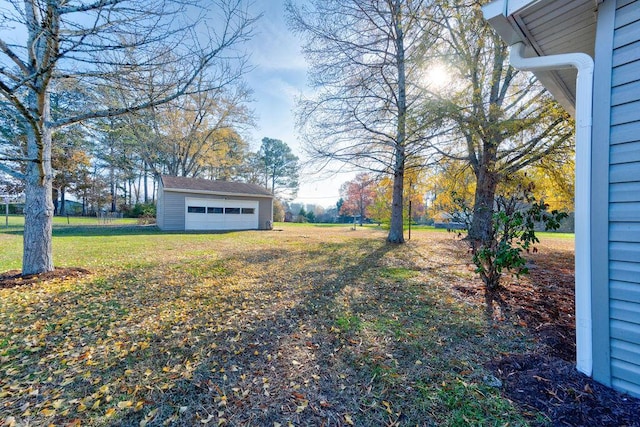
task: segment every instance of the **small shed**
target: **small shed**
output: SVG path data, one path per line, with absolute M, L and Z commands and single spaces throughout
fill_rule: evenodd
M 158 192 L 157 213 L 157 225 L 162 230 L 233 230 L 270 229 L 273 221 L 273 195 L 264 187 L 254 184 L 246 183 L 171 176 L 161 176 Z

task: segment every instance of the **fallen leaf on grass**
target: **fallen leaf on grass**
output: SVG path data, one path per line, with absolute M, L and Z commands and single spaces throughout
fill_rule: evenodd
M 144 427 L 152 420 L 153 420 L 156 415 L 158 411 L 158 408 L 155 408 L 148 413 L 143 420 L 140 421 L 139 425 L 140 427 Z
M 307 407 L 309 402 L 307 401 L 309 400 L 301 400 L 299 404 L 296 409 L 296 413 L 302 413 Z
M 202 424 L 206 424 L 210 422 L 215 416 L 212 414 L 211 414 L 205 419 L 201 419 L 200 421 Z
M 133 406 L 133 402 L 129 400 L 125 401 L 122 401 L 118 402 L 117 406 L 121 409 L 128 408 L 132 406 Z
M 44 409 L 39 413 L 47 417 L 50 417 L 55 415 L 56 414 L 56 410 L 54 409 Z

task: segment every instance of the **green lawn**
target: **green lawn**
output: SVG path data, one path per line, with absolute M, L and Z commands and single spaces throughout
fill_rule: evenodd
M 137 219 L 133 218 L 111 219 L 107 221 L 101 220 L 97 217 L 65 216 L 55 216 L 53 219 L 53 223 L 54 227 L 76 226 L 116 225 L 133 225 L 137 224 Z M 0 232 L 7 230 L 7 219 L 8 223 L 9 229 L 21 229 L 24 225 L 24 215 L 9 215 L 8 217 L 3 214 L 0 217 Z
M 526 352 L 534 345 L 524 328 L 506 323 L 497 329 L 487 327 L 481 307 L 462 297 L 453 288 L 462 281 L 476 280 L 467 264 L 465 246 L 447 234 L 415 229 L 408 245 L 385 245 L 384 232 L 372 227 L 294 225 L 276 224 L 276 230 L 220 233 L 163 233 L 152 227 L 88 225 L 55 225 L 54 256 L 57 267 L 83 267 L 92 273 L 0 290 L 0 409 L 6 425 L 220 425 L 363 425 L 526 425 L 525 416 L 486 381 L 485 363 L 503 352 Z M 18 224 L 8 229 L 0 228 L 0 272 L 19 268 L 22 243 Z

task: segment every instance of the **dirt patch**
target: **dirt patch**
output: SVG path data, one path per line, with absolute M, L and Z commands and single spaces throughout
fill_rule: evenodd
M 69 267 L 71 268 L 56 268 L 54 271 L 46 273 L 22 276 L 20 270 L 11 270 L 0 274 L 0 289 L 6 288 L 10 288 L 37 283 L 47 282 L 57 279 L 63 280 L 64 279 L 76 277 L 81 277 L 90 274 L 89 270 L 81 268 Z

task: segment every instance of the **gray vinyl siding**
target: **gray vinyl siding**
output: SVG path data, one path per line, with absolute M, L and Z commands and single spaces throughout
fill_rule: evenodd
M 617 231 L 609 229 L 609 197 L 610 193 L 609 174 L 611 126 L 610 127 L 612 94 L 611 88 L 612 74 L 612 50 L 616 0 L 607 0 L 599 6 L 597 21 L 596 34 L 594 80 L 593 105 L 592 170 L 591 192 L 592 196 L 591 215 L 591 255 L 592 297 L 593 354 L 593 378 L 606 385 L 611 386 L 611 347 L 609 301 L 610 297 L 608 248 L 610 236 Z
M 259 201 L 259 229 L 267 229 L 267 221 L 272 225 L 273 221 L 273 199 L 269 198 L 260 198 Z
M 161 180 L 160 180 L 157 197 L 156 208 L 156 224 L 161 230 L 164 229 L 164 218 L 163 205 L 164 207 L 163 198 L 163 188 Z
M 608 250 L 609 284 L 610 369 L 612 386 L 640 397 L 640 0 L 618 0 L 616 5 L 611 64 L 611 100 L 609 154 L 609 236 Z
M 164 190 L 163 207 L 164 221 L 162 229 L 170 231 L 181 230 L 185 230 L 185 196 L 190 194 L 173 192 Z

